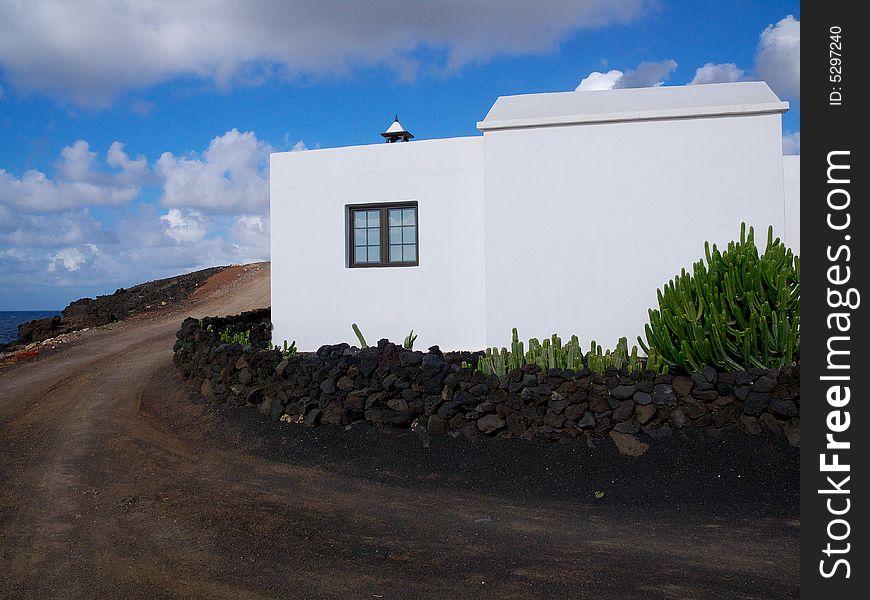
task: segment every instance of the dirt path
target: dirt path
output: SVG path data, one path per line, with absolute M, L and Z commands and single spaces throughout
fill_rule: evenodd
M 751 486 L 737 505 L 679 500 L 672 505 L 593 504 L 583 489 L 551 494 L 539 484 L 526 482 L 532 489 L 486 487 L 482 482 L 496 481 L 491 454 L 498 444 L 463 444 L 461 440 L 440 440 L 425 452 L 414 438 L 367 431 L 277 429 L 248 413 L 229 415 L 206 402 L 190 402 L 185 384 L 171 366 L 171 348 L 182 314 L 128 322 L 110 331 L 99 332 L 51 356 L 0 374 L 0 598 L 541 598 L 787 598 L 797 595 L 798 526 L 795 508 L 775 507 L 776 490 L 761 490 L 763 500 L 753 503 Z M 269 270 L 267 266 L 235 273 L 199 293 L 191 315 L 229 314 L 269 304 Z

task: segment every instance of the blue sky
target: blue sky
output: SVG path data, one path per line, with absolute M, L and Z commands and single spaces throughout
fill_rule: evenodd
M 597 88 L 763 79 L 792 107 L 783 120 L 786 152 L 799 152 L 799 2 L 591 0 L 525 2 L 501 0 L 405 2 L 240 2 L 192 0 L 186 3 L 94 0 L 82 3 L 0 0 L 0 310 L 60 308 L 77 297 L 111 292 L 118 287 L 216 264 L 268 259 L 268 155 L 271 151 L 377 143 L 395 113 L 419 139 L 478 134 L 475 127 L 498 95 Z

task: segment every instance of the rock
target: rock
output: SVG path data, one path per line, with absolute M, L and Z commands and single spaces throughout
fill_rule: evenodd
M 473 422 L 467 422 L 461 429 L 462 433 L 467 439 L 472 440 L 479 439 L 482 435 L 482 431 L 476 423 L 472 421 Z
M 627 456 L 637 457 L 642 455 L 649 449 L 649 445 L 643 442 L 631 434 L 621 433 L 617 431 L 611 431 L 609 435 L 614 442 L 619 452 Z
M 555 413 L 552 409 L 548 409 L 546 413 L 544 419 L 544 424 L 552 427 L 557 429 L 562 427 L 565 420 L 565 416 Z
M 782 428 L 790 445 L 794 447 L 800 447 L 800 425 L 798 420 L 791 420 L 783 423 Z
M 553 392 L 549 404 L 550 409 L 557 414 L 561 414 L 570 403 L 569 400 L 565 399 L 562 395 L 557 392 Z
M 706 413 L 706 409 L 702 406 L 696 405 L 698 404 L 686 403 L 684 410 L 685 414 L 691 419 L 697 419 L 701 417 Z
M 237 370 L 241 370 L 249 366 L 244 356 L 242 356 L 236 361 L 235 365 L 235 369 Z
M 653 394 L 653 403 L 659 405 L 676 405 L 676 397 L 672 385 L 664 383 L 660 383 L 655 386 Z
M 713 384 L 717 383 L 717 374 L 716 370 L 712 367 L 708 365 L 701 370 L 701 374 L 707 382 Z
M 443 403 L 438 409 L 437 414 L 440 418 L 446 421 L 456 415 L 458 409 L 459 403 L 451 401 Z
M 691 397 L 704 402 L 711 402 L 717 399 L 719 395 L 717 391 L 713 389 L 707 390 L 697 390 L 697 389 L 692 392 Z
M 652 404 L 652 396 L 648 393 L 643 391 L 639 391 L 634 394 L 633 399 L 635 403 L 642 406 Z
M 681 398 L 688 396 L 694 385 L 694 383 L 691 378 L 684 376 L 675 376 L 672 383 L 673 388 L 677 395 Z
M 267 396 L 258 406 L 258 410 L 260 414 L 264 416 L 271 415 L 273 399 Z
M 671 427 L 666 423 L 665 423 L 658 427 L 654 427 L 646 426 L 642 427 L 642 431 L 651 437 L 655 439 L 666 437 L 672 435 L 673 431 Z
M 743 427 L 746 432 L 751 435 L 756 435 L 761 432 L 761 428 L 758 421 L 755 417 L 744 414 L 739 417 L 740 423 Z
M 757 416 L 763 412 L 767 407 L 770 401 L 770 397 L 769 393 L 762 393 L 753 391 L 749 393 L 744 404 L 744 413 L 748 414 L 752 416 Z
M 345 398 L 344 405 L 348 410 L 359 412 L 365 409 L 365 394 L 360 391 L 352 392 Z
M 619 385 L 610 391 L 611 396 L 619 400 L 625 400 L 630 398 L 634 395 L 637 390 L 636 386 L 632 385 Z
M 408 403 L 404 399 L 400 398 L 394 398 L 387 401 L 387 407 L 395 411 L 400 412 L 409 412 Z
M 200 388 L 200 392 L 203 397 L 209 398 L 213 398 L 213 392 L 211 382 L 209 379 L 205 379 L 202 383 Z
M 338 389 L 345 391 L 351 391 L 354 387 L 354 380 L 347 376 L 343 376 L 338 380 L 337 385 Z
M 783 433 L 782 429 L 777 420 L 774 416 L 769 413 L 764 413 L 759 417 L 759 421 L 764 428 L 769 431 L 773 433 L 778 435 Z
M 579 404 L 571 404 L 564 410 L 564 415 L 567 420 L 576 421 L 582 416 L 585 411 L 584 405 Z
M 734 394 L 736 398 L 742 401 L 745 401 L 749 394 L 751 390 L 751 386 L 747 385 L 741 385 L 743 386 L 738 386 L 734 388 Z
M 656 408 L 651 405 L 637 405 L 635 408 L 635 414 L 640 424 L 645 424 L 651 420 L 654 416 L 656 412 Z
M 637 418 L 631 418 L 631 419 L 618 423 L 614 426 L 614 430 L 621 433 L 632 434 L 639 433 L 641 426 Z
M 708 382 L 706 378 L 702 374 L 698 373 L 691 374 L 691 377 L 695 390 L 698 391 L 710 390 L 714 387 L 712 383 Z
M 283 378 L 289 366 L 289 360 L 283 359 L 276 367 L 275 373 L 278 378 L 281 379 Z
M 332 394 L 336 391 L 336 387 L 335 383 L 331 378 L 327 378 L 322 381 L 319 386 L 322 392 L 326 394 Z
M 670 415 L 670 421 L 676 429 L 681 429 L 685 425 L 687 421 L 687 417 L 682 409 L 677 409 L 672 411 Z
M 592 412 L 586 412 L 580 420 L 578 420 L 577 426 L 582 429 L 589 429 L 595 427 L 596 423 L 594 416 Z
M 493 414 L 489 414 L 477 420 L 477 427 L 481 432 L 489 434 L 497 431 L 503 428 L 506 424 L 504 420 Z
M 321 418 L 324 422 L 336 425 L 342 425 L 346 423 L 347 419 L 347 412 L 338 400 L 331 401 L 324 410 Z
M 445 423 L 443 419 L 437 415 L 433 414 L 434 415 L 430 415 L 427 421 L 427 432 L 431 435 L 443 434 L 446 429 Z
M 775 386 L 775 381 L 769 377 L 763 376 L 756 380 L 752 387 L 752 392 L 768 392 L 772 391 Z
M 627 400 L 623 400 L 614 410 L 612 416 L 613 420 L 617 422 L 621 422 L 630 418 L 634 411 L 634 404 L 633 400 L 629 399 Z
M 591 410 L 596 413 L 602 413 L 610 410 L 609 403 L 602 397 L 596 395 L 594 396 L 590 396 L 589 401 L 589 405 Z
M 309 427 L 313 427 L 318 424 L 323 414 L 321 410 L 317 408 L 315 408 L 306 413 L 304 420 L 304 424 Z
M 796 404 L 791 400 L 786 400 L 772 399 L 769 405 L 769 411 L 778 417 L 785 419 L 796 417 L 798 414 L 798 410 Z
M 241 370 L 238 375 L 238 380 L 241 384 L 246 385 L 252 382 L 253 377 L 250 369 L 246 367 Z

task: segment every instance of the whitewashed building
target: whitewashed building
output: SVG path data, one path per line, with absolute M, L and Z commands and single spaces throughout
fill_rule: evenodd
M 789 108 L 762 82 L 538 94 L 500 97 L 477 127 L 481 135 L 272 154 L 270 169 L 273 338 L 295 340 L 301 350 L 313 350 L 325 343 L 356 342 L 350 323 L 358 323 L 370 344 L 385 336 L 399 343 L 412 327 L 418 335 L 417 348 L 474 349 L 509 343 L 511 327 L 518 326 L 522 337 L 578 334 L 585 348 L 592 339 L 611 347 L 619 337 L 641 335 L 649 308 L 656 305 L 656 288 L 703 256 L 704 240 L 724 244 L 738 236 L 741 220 L 755 226 L 762 239 L 769 225 L 789 244 L 799 248 L 799 159 L 784 160 L 781 148 L 781 114 Z M 397 119 L 383 135 L 389 142 L 411 138 Z

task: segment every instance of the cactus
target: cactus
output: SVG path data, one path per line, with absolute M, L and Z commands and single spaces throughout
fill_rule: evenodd
M 368 346 L 359 328 L 356 323 L 352 323 L 352 328 L 358 339 L 360 343 L 360 348 L 367 348 Z
M 778 239 L 774 239 L 772 227 L 768 229 L 767 244 L 763 255 L 759 256 L 752 228 L 742 223 L 739 242 L 730 242 L 724 252 L 705 242 L 705 259 L 694 264 L 691 275 L 684 270 L 657 292 L 659 308 L 649 310 L 650 323 L 645 326 L 646 342 L 638 337 L 639 344 L 649 356 L 655 349 L 657 358 L 670 367 L 694 373 L 707 365 L 733 370 L 743 370 L 755 367 L 780 367 L 792 364 L 800 355 L 800 259 Z
M 410 332 L 403 342 L 403 348 L 409 350 L 413 350 L 413 346 L 416 339 L 417 339 L 417 335 L 414 335 L 413 329 L 411 329 Z

